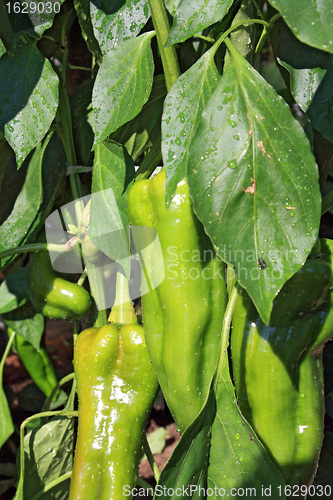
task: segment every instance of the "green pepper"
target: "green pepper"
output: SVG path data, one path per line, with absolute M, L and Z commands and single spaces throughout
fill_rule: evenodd
M 131 324 L 120 326 L 109 324 L 99 328 L 88 328 L 79 335 L 74 348 L 74 370 L 76 375 L 79 404 L 79 414 L 78 435 L 70 491 L 69 500 L 119 500 L 124 498 L 123 487 L 134 488 L 140 456 L 142 436 L 150 408 L 157 390 L 157 380 L 145 344 L 143 326 Z
M 128 204 L 131 225 L 154 228 L 158 235 L 163 255 L 163 262 L 154 262 L 152 256 L 151 271 L 164 265 L 165 277 L 161 284 L 142 296 L 143 321 L 148 350 L 167 404 L 181 432 L 185 431 L 198 415 L 206 402 L 218 359 L 222 324 L 226 301 L 225 272 L 224 264 L 218 261 L 210 241 L 193 211 L 187 183 L 184 179 L 179 184 L 167 210 L 165 203 L 165 174 L 163 170 L 152 179 L 135 182 L 129 191 Z M 150 272 L 143 265 L 144 273 Z M 140 239 L 145 239 L 141 230 Z
M 29 273 L 29 292 L 31 301 L 37 312 L 42 313 L 43 315 L 52 319 L 74 319 L 84 315 L 88 310 L 90 306 L 90 298 L 89 294 L 85 289 L 78 285 L 70 282 L 59 276 L 53 270 L 49 255 L 47 251 L 40 251 L 34 253 L 31 259 Z
M 274 301 L 270 325 L 265 325 L 259 316 L 251 300 L 243 289 L 233 314 L 231 335 L 232 367 L 237 397 L 242 412 L 254 429 L 284 476 L 287 484 L 292 485 L 310 484 L 316 471 L 323 435 L 324 400 L 322 359 L 321 354 L 323 345 L 333 334 L 333 310 L 331 306 L 332 294 L 328 291 L 331 280 L 331 265 L 322 259 L 308 259 L 304 265 L 284 286 Z
M 43 392 L 46 397 L 49 397 L 53 390 L 57 385 L 58 381 L 56 375 L 53 364 L 45 347 L 42 343 L 38 350 L 29 342 L 18 334 L 16 334 L 13 342 L 13 346 L 34 383 Z M 8 337 L 14 331 L 9 326 L 7 329 Z

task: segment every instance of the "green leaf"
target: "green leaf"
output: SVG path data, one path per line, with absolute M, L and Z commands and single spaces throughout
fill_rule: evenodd
M 34 43 L 23 46 L 13 54 L 4 54 L 0 61 L 0 85 L 1 89 L 0 100 L 0 127 L 9 144 L 15 151 L 17 162 L 19 168 L 32 149 L 42 140 L 49 128 L 55 116 L 58 104 L 58 78 L 49 61 L 41 55 Z
M 164 76 L 158 74 L 154 79 L 151 93 L 148 100 L 143 107 L 140 113 L 133 119 L 129 122 L 125 124 L 113 134 L 111 138 L 115 141 L 124 145 L 135 162 L 148 148 L 150 148 L 156 138 L 160 130 L 160 122 L 162 114 L 164 100 L 167 93 Z
M 21 268 L 11 273 L 1 285 L 0 288 L 0 315 L 16 309 L 26 303 L 27 299 L 27 284 L 28 270 L 26 266 L 25 268 Z
M 79 164 L 86 165 L 88 164 L 88 160 L 90 156 L 93 142 L 93 132 L 88 120 L 89 110 L 88 108 L 91 106 L 93 82 L 93 80 L 91 79 L 85 81 L 79 85 L 78 85 L 73 94 L 70 102 L 72 115 L 73 129 L 73 135 L 77 159 Z
M 17 172 L 15 161 L 10 161 L 6 171 L 0 194 L 1 198 L 5 201 L 0 208 L 0 251 L 24 244 L 30 238 L 33 233 L 38 231 L 53 207 L 54 200 L 65 178 L 65 157 L 61 142 L 57 135 L 51 133 L 45 140 L 43 144 L 38 144 L 34 152 L 25 162 L 22 168 Z M 1 261 L 1 269 L 5 268 L 15 257 L 9 257 Z
M 205 28 L 222 19 L 227 13 L 233 2 L 233 0 L 182 0 L 176 11 L 174 19 L 166 44 L 168 46 L 184 41 L 203 30 Z
M 95 118 L 92 124 L 95 135 L 95 145 L 101 142 L 122 125 L 133 118 L 138 114 L 149 97 L 152 88 L 154 65 L 150 42 L 155 32 L 150 32 L 124 42 L 111 50 L 105 55 L 94 85 L 92 101 Z
M 302 110 L 306 113 L 312 124 L 327 140 L 333 142 L 333 65 L 331 57 L 328 53 L 310 47 L 298 41 L 284 23 L 281 23 L 278 38 L 277 56 L 280 64 L 287 69 L 290 75 L 290 90 L 295 100 Z
M 96 0 L 90 3 L 90 13 L 95 37 L 98 40 L 103 56 L 107 54 L 110 49 L 117 46 L 127 39 L 136 37 L 148 20 L 150 16 L 150 12 L 148 0 L 120 0 L 110 3 L 109 0 Z
M 203 494 L 199 495 L 199 487 L 206 488 L 206 481 L 212 422 L 215 414 L 215 404 L 213 391 L 211 392 L 206 405 L 202 412 L 194 422 L 184 433 L 167 463 L 163 469 L 159 480 L 157 488 L 161 488 L 162 492 L 173 491 L 174 495 L 166 494 L 162 495 L 156 494 L 154 498 L 160 498 L 163 500 L 176 500 L 183 497 L 180 492 L 186 491 L 184 497 L 193 499 L 204 498 Z
M 90 0 L 74 0 L 74 5 L 77 15 L 79 23 L 81 28 L 82 36 L 86 43 L 88 48 L 95 58 L 98 63 L 101 63 L 102 59 L 101 52 L 98 42 L 95 37 L 93 28 L 91 20 L 90 9 Z
M 207 102 L 217 86 L 219 79 L 219 74 L 214 63 L 215 48 L 213 47 L 202 56 L 192 67 L 179 77 L 168 94 L 165 100 L 164 110 L 162 120 L 162 146 L 163 162 L 165 167 L 167 188 L 166 189 L 166 201 L 169 203 L 176 189 L 178 183 L 185 177 L 187 164 L 189 153 L 189 145 L 200 118 L 202 112 Z
M 111 142 L 98 145 L 95 152 L 92 187 L 92 196 L 90 220 L 88 234 L 99 250 L 103 251 L 109 258 L 118 261 L 122 259 L 126 259 L 130 254 L 129 250 L 128 231 L 128 220 L 126 198 L 123 194 L 128 184 L 134 178 L 134 166 L 132 161 L 123 146 Z
M 33 346 L 37 351 L 40 347 L 40 343 L 44 332 L 45 324 L 43 315 L 36 313 L 31 306 L 26 305 L 11 313 L 7 313 L 4 319 L 6 326 L 10 328 L 33 345 Z
M 72 466 L 74 434 L 73 431 L 73 419 L 56 416 L 47 423 L 33 430 L 26 435 L 24 439 L 25 461 L 24 494 L 24 498 L 30 499 L 47 484 L 56 479 L 65 473 L 71 471 Z M 40 497 L 41 500 L 64 500 L 68 497 L 69 481 L 65 481 Z
M 216 415 L 213 423 L 209 459 L 207 487 L 215 489 L 215 494 L 210 497 L 214 500 L 229 498 L 239 488 L 247 491 L 247 495 L 257 499 L 261 499 L 269 497 L 274 499 L 286 497 L 283 493 L 285 484 L 281 474 L 272 463 L 265 448 L 261 443 L 251 427 L 241 414 L 236 401 L 234 389 L 227 366 L 226 366 L 217 386 L 216 399 Z M 262 494 L 262 488 L 270 490 L 271 494 Z M 278 486 L 282 487 L 282 495 L 279 496 Z M 233 497 L 241 499 L 242 495 L 237 495 Z M 218 495 L 216 490 L 220 490 Z
M 333 11 L 331 2 L 322 1 L 318 2 L 314 2 L 311 0 L 280 0 L 270 0 L 271 5 L 280 12 L 282 16 L 296 37 L 303 42 L 311 46 L 333 53 L 333 35 L 332 31 L 333 21 Z
M 229 43 L 232 60 L 202 115 L 190 146 L 190 154 L 188 166 L 188 178 L 195 211 L 215 245 L 219 255 L 224 261 L 234 266 L 240 284 L 247 290 L 264 322 L 268 323 L 274 297 L 284 284 L 303 264 L 318 235 L 321 206 L 321 199 L 318 181 L 318 169 L 303 129 L 293 117 L 286 103 Z

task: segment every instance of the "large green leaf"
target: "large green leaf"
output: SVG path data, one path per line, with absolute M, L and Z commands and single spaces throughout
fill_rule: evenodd
M 210 497 L 214 500 L 225 499 L 232 497 L 238 499 L 248 496 L 260 500 L 268 496 L 274 500 L 285 498 L 284 491 L 285 484 L 281 474 L 272 463 L 265 448 L 261 443 L 251 427 L 241 414 L 236 401 L 234 389 L 227 365 L 217 385 L 216 398 L 216 415 L 212 427 L 212 433 L 209 460 L 207 487 L 215 490 L 215 494 Z M 235 494 L 238 489 L 240 494 Z
M 110 50 L 104 57 L 94 85 L 92 100 L 93 105 L 94 117 L 92 124 L 95 134 L 95 145 L 101 142 L 122 125 L 133 118 L 138 114 L 149 97 L 152 88 L 154 65 L 150 42 L 155 32 L 150 32 L 133 39 L 128 40 Z
M 298 40 L 286 26 L 283 22 L 281 24 L 278 36 L 277 56 L 281 65 L 287 69 L 290 75 L 290 90 L 295 100 L 300 107 L 307 115 L 316 129 L 328 140 L 333 141 L 333 69 L 332 56 L 326 52 L 308 46 Z
M 205 108 L 190 146 L 190 154 L 188 166 L 188 178 L 195 211 L 215 245 L 221 258 L 234 266 L 240 283 L 248 292 L 256 306 L 264 322 L 268 323 L 274 297 L 284 284 L 303 264 L 317 237 L 320 217 L 321 201 L 318 180 L 318 170 L 307 139 L 301 127 L 293 117 L 286 103 L 229 43 L 232 60 L 222 77 L 220 83 Z
M 40 349 L 40 344 L 45 328 L 45 324 L 44 315 L 37 313 L 31 305 L 26 304 L 11 313 L 4 314 L 4 321 L 7 327 L 12 329 L 16 333 L 31 343 L 36 350 Z
M 186 72 L 180 76 L 169 92 L 165 100 L 162 122 L 162 147 L 163 161 L 166 172 L 166 180 L 167 184 L 166 193 L 166 201 L 170 202 L 178 183 L 185 177 L 187 164 L 189 153 L 189 145 L 203 110 L 208 100 L 211 96 L 217 85 L 219 80 L 219 75 L 214 62 L 215 49 L 214 47 L 208 51 Z
M 112 142 L 99 144 L 95 151 L 93 174 L 91 212 L 89 228 L 88 234 L 99 250 L 103 251 L 109 258 L 117 261 L 129 256 L 128 227 L 128 219 L 126 198 L 123 194 L 128 184 L 134 178 L 134 167 L 133 162 L 123 146 Z
M 0 127 L 9 144 L 15 151 L 18 167 L 22 165 L 24 160 L 32 150 L 43 138 L 49 129 L 57 111 L 58 101 L 58 78 L 49 61 L 41 55 L 35 44 L 31 43 L 22 47 L 13 54 L 4 54 L 0 61 L 0 85 L 1 89 L 0 100 Z
M 15 161 L 10 161 L 6 171 L 4 180 L 2 184 L 0 195 L 3 202 L 0 206 L 0 252 L 25 243 L 33 233 L 38 231 L 53 207 L 54 200 L 64 179 L 65 173 L 65 161 L 64 152 L 58 136 L 50 134 L 45 140 L 43 144 L 38 144 L 34 152 L 25 162 L 22 168 L 17 172 Z M 9 257 L 0 261 L 2 269 L 10 263 L 15 257 Z
M 182 0 L 176 11 L 173 23 L 166 44 L 167 46 L 184 41 L 209 26 L 222 19 L 227 13 L 230 7 L 233 3 L 233 0 Z
M 319 0 L 315 2 L 312 0 L 269 0 L 272 6 L 278 10 L 282 15 L 284 19 L 296 37 L 303 42 L 311 46 L 333 53 L 333 11 L 331 1 Z
M 197 499 L 206 497 L 199 490 L 200 486 L 203 490 L 206 486 L 206 482 L 212 422 L 215 414 L 215 398 L 212 391 L 202 412 L 190 427 L 185 432 L 162 471 L 156 490 L 155 498 L 160 498 L 164 500 L 176 500 L 183 497 Z M 164 495 L 160 494 L 161 491 L 165 492 Z M 166 493 L 172 491 L 174 494 Z
M 74 427 L 72 418 L 58 417 L 56 416 L 47 423 L 29 432 L 24 439 L 25 465 L 24 490 L 24 498 L 30 499 L 49 483 L 59 477 L 63 474 L 71 471 L 73 457 Z M 42 500 L 64 500 L 68 498 L 69 484 L 69 480 L 61 483 L 51 490 L 39 497 Z
M 111 48 L 115 47 L 125 40 L 136 37 L 147 21 L 150 15 L 148 0 L 119 0 L 110 3 L 110 0 L 96 0 L 90 3 L 90 13 L 95 36 L 99 43 L 103 56 L 108 53 Z

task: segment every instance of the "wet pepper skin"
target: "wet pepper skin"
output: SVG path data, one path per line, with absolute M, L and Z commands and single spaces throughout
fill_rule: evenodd
M 167 210 L 165 204 L 165 173 L 163 170 L 152 179 L 139 181 L 130 188 L 128 203 L 130 221 L 132 225 L 154 228 L 159 238 L 163 254 L 163 262 L 152 262 L 149 270 L 153 273 L 154 267 L 165 266 L 165 280 L 156 288 L 142 296 L 143 320 L 147 345 L 164 397 L 179 429 L 183 433 L 199 414 L 205 403 L 216 367 L 219 353 L 221 330 L 226 300 L 226 291 L 224 275 L 224 264 L 217 260 L 210 242 L 200 222 L 193 213 L 188 187 L 185 181 L 180 182 Z
M 331 265 L 322 259 L 309 259 L 300 270 L 284 286 L 274 302 L 271 320 L 268 326 L 263 323 L 248 295 L 243 290 L 236 305 L 232 322 L 231 344 L 233 373 L 237 396 L 242 412 L 253 427 L 284 476 L 287 484 L 292 485 L 310 484 L 317 467 L 323 436 L 324 400 L 322 354 L 323 345 L 333 334 L 333 308 L 331 308 L 332 294 L 328 289 L 331 283 Z
M 47 250 L 33 253 L 30 264 L 29 277 L 29 288 L 30 298 L 36 310 L 45 316 L 54 319 L 74 319 L 84 315 L 88 310 L 90 306 L 90 298 L 89 294 L 85 289 L 78 285 L 70 282 L 59 276 L 54 272 Z
M 150 409 L 158 386 L 157 381 L 144 340 L 144 332 L 142 326 L 132 325 L 117 326 L 109 324 L 99 328 L 89 328 L 79 335 L 74 348 L 74 369 L 76 374 L 79 410 L 78 436 L 70 491 L 69 500 L 121 500 L 125 497 L 123 489 L 124 485 L 133 488 L 135 484 L 140 456 L 142 436 Z

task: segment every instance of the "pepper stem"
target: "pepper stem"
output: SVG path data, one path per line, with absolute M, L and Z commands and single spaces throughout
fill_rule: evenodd
M 118 271 L 117 275 L 116 286 L 116 290 L 115 305 L 113 306 L 110 314 L 108 320 L 110 323 L 118 325 L 133 324 L 137 324 L 138 320 L 134 310 L 133 304 L 132 304 L 129 292 L 128 280 L 122 272 Z
M 151 11 L 151 15 L 156 34 L 158 44 L 161 56 L 167 90 L 169 91 L 179 76 L 180 72 L 175 46 L 164 47 L 169 34 L 170 28 L 168 16 L 163 0 L 148 0 L 149 6 Z

